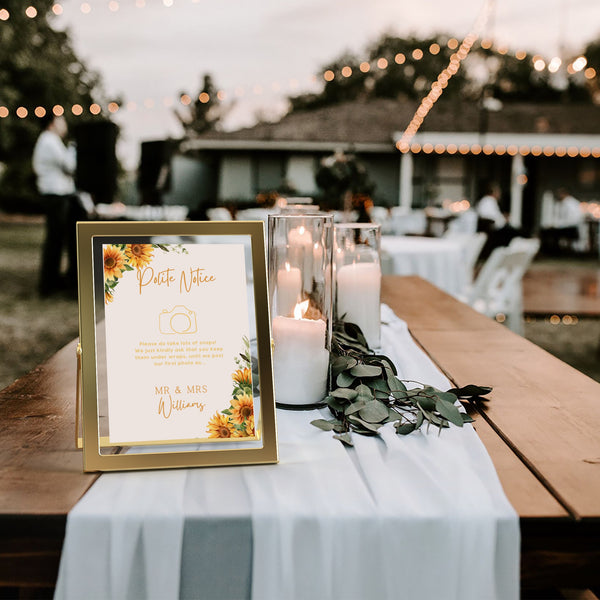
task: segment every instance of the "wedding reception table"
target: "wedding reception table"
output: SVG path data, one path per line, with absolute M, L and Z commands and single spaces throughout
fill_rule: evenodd
M 413 236 L 382 236 L 381 241 L 382 259 L 382 273 L 393 275 L 416 275 L 432 283 L 447 293 L 454 295 L 459 295 L 470 281 L 466 266 L 466 251 L 464 243 L 457 239 L 449 238 L 437 238 Z
M 477 383 L 494 386 L 489 404 L 472 411 L 477 433 L 488 450 L 506 494 L 519 516 L 521 531 L 521 580 L 523 588 L 587 588 L 600 584 L 600 549 L 597 543 L 600 531 L 600 450 L 597 433 L 600 427 L 600 385 L 518 336 L 467 307 L 417 277 L 384 277 L 382 298 L 408 325 L 415 340 L 455 384 Z M 19 588 L 51 587 L 55 584 L 67 515 L 98 477 L 81 472 L 81 454 L 74 448 L 75 341 L 45 363 L 0 393 L 0 586 Z M 221 531 L 234 550 L 236 536 Z

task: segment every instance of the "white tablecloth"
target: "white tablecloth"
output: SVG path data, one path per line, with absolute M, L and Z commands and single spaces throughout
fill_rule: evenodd
M 519 532 L 517 516 L 505 497 L 488 454 L 471 426 L 416 433 L 400 438 L 388 424 L 379 439 L 354 435 L 355 449 L 348 449 L 308 423 L 314 418 L 328 417 L 328 411 L 293 412 L 277 411 L 280 458 L 279 465 L 104 474 L 69 514 L 55 599 L 137 598 L 278 599 L 376 599 L 395 598 L 445 600 L 517 599 L 519 595 Z M 397 364 L 402 376 L 446 389 L 449 383 L 410 338 L 405 324 L 383 306 L 383 351 Z
M 429 238 L 413 236 L 383 236 L 381 241 L 382 257 L 382 269 L 384 274 L 405 275 L 417 275 L 429 281 L 441 289 L 453 295 L 460 294 L 469 281 L 466 265 L 466 247 L 461 241 L 450 238 Z

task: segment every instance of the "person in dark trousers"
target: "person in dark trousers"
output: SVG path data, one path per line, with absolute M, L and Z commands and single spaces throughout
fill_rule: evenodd
M 508 245 L 512 239 L 521 235 L 520 231 L 512 227 L 508 222 L 507 215 L 503 213 L 500 207 L 501 191 L 499 184 L 492 182 L 486 186 L 484 195 L 477 204 L 476 209 L 478 217 L 477 231 L 486 233 L 488 237 L 480 256 L 482 258 L 487 258 L 495 248 Z
M 67 134 L 67 126 L 64 117 L 50 113 L 41 119 L 44 128 L 35 145 L 32 162 L 46 219 L 45 239 L 43 243 L 39 284 L 39 294 L 44 297 L 63 291 L 75 291 L 77 282 L 76 249 L 76 222 L 85 218 L 86 214 L 82 207 L 76 194 L 74 175 L 76 167 L 76 150 L 74 145 L 65 146 L 63 141 Z M 67 274 L 61 274 L 62 251 L 66 248 L 68 256 Z

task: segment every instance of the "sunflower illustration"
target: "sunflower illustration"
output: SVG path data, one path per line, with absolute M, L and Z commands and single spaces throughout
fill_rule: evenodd
M 126 255 L 130 265 L 136 268 L 142 267 L 148 264 L 152 259 L 154 249 L 152 244 L 127 244 L 125 248 L 125 255 Z
M 104 248 L 103 256 L 105 280 L 110 279 L 116 279 L 122 277 L 122 273 L 125 268 L 126 258 L 122 251 L 117 247 L 113 245 L 109 245 Z
M 231 400 L 231 417 L 234 423 L 239 424 L 243 424 L 249 417 L 253 416 L 253 398 L 247 394 L 243 394 Z
M 245 432 L 247 436 L 254 436 L 255 432 L 254 415 L 252 415 L 247 419 L 246 423 Z
M 207 431 L 210 438 L 226 438 L 235 437 L 235 430 L 234 425 L 227 415 L 216 413 L 215 414 L 208 423 Z
M 235 371 L 232 375 L 232 379 L 236 382 L 240 384 L 244 384 L 251 385 L 252 379 L 251 370 L 248 368 L 243 368 Z
M 106 291 L 105 289 L 105 303 L 107 304 L 113 302 L 114 296 L 113 298 L 113 294 L 110 291 Z

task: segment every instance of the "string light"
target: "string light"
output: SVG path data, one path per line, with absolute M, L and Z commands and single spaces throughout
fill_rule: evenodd
M 8 10 L 4 8 L 3 8 L 1 9 L 0 10 L 0 20 L 2 21 L 6 21 L 10 18 L 10 14 Z
M 453 54 L 448 65 L 437 78 L 437 82 L 432 83 L 430 90 L 421 103 L 400 139 L 396 144 L 398 150 L 405 153 L 410 150 L 410 143 L 419 129 L 424 119 L 435 103 L 439 98 L 447 85 L 450 78 L 457 72 L 460 67 L 460 63 L 469 53 L 481 30 L 488 18 L 491 7 L 491 3 L 486 3 L 485 8 L 479 16 L 472 31 L 465 37 L 457 53 Z M 458 42 L 455 38 L 451 38 L 448 42 L 448 48 L 455 50 L 458 46 Z M 423 147 L 424 153 L 427 145 L 426 143 Z M 416 52 L 413 51 L 413 58 Z

